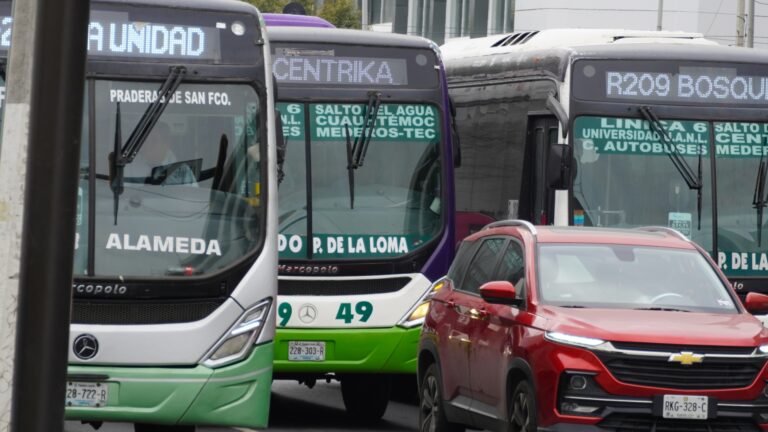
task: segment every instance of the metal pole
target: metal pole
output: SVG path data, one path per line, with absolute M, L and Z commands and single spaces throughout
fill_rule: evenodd
M 362 0 L 362 30 L 369 30 L 369 0 Z
M 747 39 L 746 46 L 750 48 L 754 47 L 755 18 L 755 0 L 749 0 L 748 9 L 747 34 Z
M 657 19 L 657 31 L 661 31 L 662 29 L 663 13 L 663 0 L 658 0 Z
M 738 0 L 737 4 L 736 25 L 736 46 L 744 46 L 745 26 L 745 0 Z
M 55 432 L 63 429 L 66 372 L 67 366 L 77 190 L 89 6 L 89 0 L 16 0 L 16 4 L 29 3 L 32 20 L 14 22 L 10 72 L 14 73 L 13 62 L 23 62 L 23 56 L 32 57 L 31 75 L 9 75 L 8 89 L 31 89 L 27 117 L 20 113 L 6 117 L 6 128 L 0 159 L 19 151 L 26 156 L 26 174 L 16 179 L 16 188 L 21 189 L 18 180 L 25 179 L 23 200 L 13 202 L 14 207 L 23 205 L 23 218 L 20 225 L 21 251 L 18 275 L 18 309 L 14 363 L 11 432 Z M 20 39 L 25 40 L 30 32 L 34 32 L 32 48 L 29 52 L 14 44 Z M 12 121 L 28 121 L 28 129 L 16 134 L 10 133 Z

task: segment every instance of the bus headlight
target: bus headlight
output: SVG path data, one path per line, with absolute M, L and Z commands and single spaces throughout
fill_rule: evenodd
M 422 325 L 428 312 L 432 297 L 445 285 L 444 279 L 440 279 L 429 287 L 429 288 L 426 292 L 419 300 L 404 316 L 398 324 L 400 327 L 411 328 Z
M 240 361 L 249 355 L 264 325 L 268 320 L 272 299 L 268 298 L 263 300 L 253 307 L 242 314 L 240 318 L 214 346 L 206 355 L 202 363 L 206 366 L 211 367 L 219 367 Z

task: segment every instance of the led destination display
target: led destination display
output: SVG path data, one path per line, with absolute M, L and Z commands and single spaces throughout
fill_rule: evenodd
M 574 91 L 579 99 L 596 100 L 629 100 L 681 104 L 768 105 L 768 66 L 758 65 L 741 65 L 732 67 L 721 65 L 696 65 L 674 64 L 668 62 L 604 61 L 581 61 L 574 71 Z

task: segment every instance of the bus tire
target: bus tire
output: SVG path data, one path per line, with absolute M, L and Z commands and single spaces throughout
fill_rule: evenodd
M 380 420 L 383 416 L 386 410 L 389 401 L 391 386 L 390 378 L 385 375 L 378 375 L 355 374 L 341 376 L 341 389 L 343 401 L 348 415 L 358 420 L 370 422 Z
M 154 424 L 134 423 L 134 432 L 195 432 L 195 426 L 183 425 L 160 425 Z

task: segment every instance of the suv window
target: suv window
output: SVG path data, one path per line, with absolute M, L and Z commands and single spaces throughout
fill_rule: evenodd
M 525 298 L 525 263 L 523 250 L 521 245 L 517 242 L 513 240 L 509 244 L 503 256 L 499 266 L 498 279 L 508 281 L 515 286 L 517 293 L 517 298 Z
M 447 278 L 456 283 L 460 281 L 461 277 L 465 270 L 469 261 L 472 257 L 472 252 L 476 243 L 473 241 L 467 241 L 465 240 L 460 243 L 453 262 L 448 271 Z
M 481 285 L 491 280 L 493 276 L 499 256 L 507 239 L 499 238 L 491 238 L 483 241 L 469 266 L 465 277 L 460 287 L 461 290 L 477 294 Z

